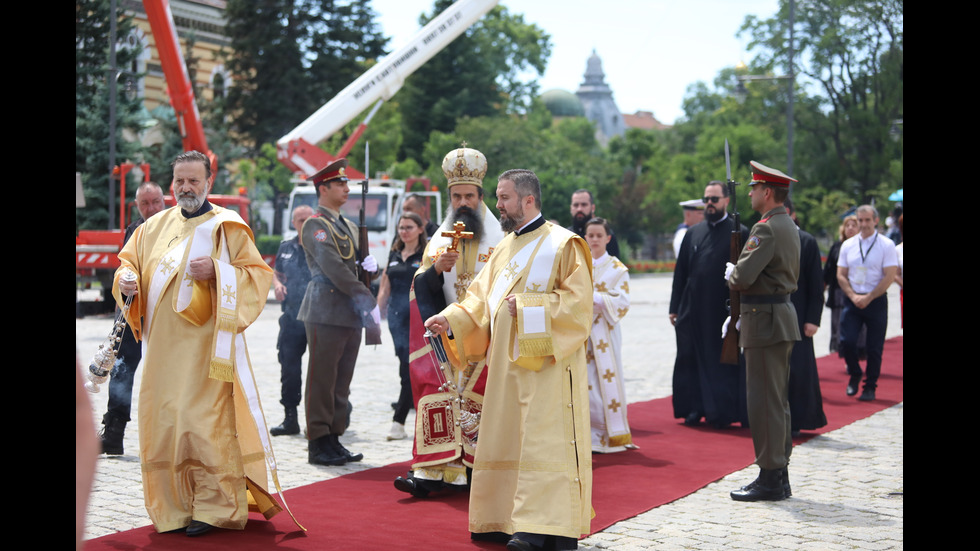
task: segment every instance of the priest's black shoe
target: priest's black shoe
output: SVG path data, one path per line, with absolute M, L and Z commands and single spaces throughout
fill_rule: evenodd
M 696 426 L 700 424 L 701 417 L 702 417 L 700 413 L 696 412 L 692 412 L 684 419 L 684 424 L 690 426 Z
M 337 454 L 345 458 L 347 462 L 357 462 L 363 460 L 363 453 L 358 453 L 354 454 L 345 448 L 339 441 L 338 435 L 330 435 L 327 437 L 330 446 L 334 449 Z
M 862 393 L 858 400 L 863 401 L 874 401 L 876 398 L 875 389 L 865 388 Z
M 857 394 L 861 378 L 860 375 L 856 377 L 852 376 L 849 380 L 846 391 L 847 396 L 853 396 Z
M 211 530 L 212 530 L 213 526 L 202 521 L 192 520 L 191 524 L 187 527 L 185 532 L 188 537 L 196 537 L 204 534 Z
M 528 542 L 521 539 L 515 537 L 509 540 L 506 545 L 506 549 L 509 551 L 540 551 L 542 548 L 535 546 Z
M 308 462 L 312 464 L 330 466 L 341 466 L 347 463 L 346 457 L 329 444 L 330 435 L 308 441 Z
M 787 498 L 787 488 L 784 486 L 782 469 L 760 469 L 759 477 L 752 483 L 730 493 L 732 499 L 738 501 L 752 502 L 759 501 L 779 501 Z
M 410 475 L 404 477 L 400 476 L 395 479 L 394 483 L 394 487 L 400 491 L 411 494 L 413 496 L 419 498 L 426 498 L 429 494 L 429 490 L 422 487 L 415 478 Z
M 471 540 L 476 541 L 486 541 L 495 543 L 506 544 L 512 537 L 511 535 L 503 532 L 471 532 Z
M 285 412 L 285 419 L 280 425 L 270 429 L 270 434 L 273 436 L 288 435 L 294 435 L 299 433 L 299 428 L 296 408 Z

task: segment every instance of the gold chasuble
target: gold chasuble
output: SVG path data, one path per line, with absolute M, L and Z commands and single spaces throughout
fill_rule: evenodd
M 488 373 L 480 432 L 476 450 L 469 508 L 470 532 L 522 532 L 578 538 L 590 532 L 592 477 L 585 344 L 591 326 L 592 268 L 591 256 L 586 242 L 566 229 L 547 223 L 522 235 L 508 234 L 495 249 L 486 266 L 478 274 L 461 303 L 450 305 L 442 313 L 448 320 L 453 337 L 441 336 L 454 365 L 486 359 Z M 518 317 L 511 316 L 504 298 L 511 293 L 517 296 Z
M 587 351 L 591 421 L 591 439 L 593 451 L 603 453 L 617 452 L 636 447 L 632 442 L 627 416 L 627 404 L 622 365 L 622 340 L 620 322 L 630 307 L 628 268 L 618 259 L 608 253 L 593 261 L 594 268 L 593 323 Z
M 146 509 L 158 533 L 183 528 L 195 520 L 226 529 L 243 529 L 250 509 L 270 518 L 283 509 L 267 490 L 269 470 L 278 489 L 275 463 L 242 333 L 263 311 L 273 273 L 255 248 L 252 232 L 236 213 L 214 205 L 211 211 L 187 219 L 176 206 L 162 212 L 141 224 L 119 255 L 121 264 L 112 290 L 119 304 L 124 301 L 118 287 L 119 276 L 127 267 L 138 275 L 138 289 L 126 318 L 143 346 L 142 377 L 138 412 L 141 467 Z M 190 258 L 211 256 L 217 278 L 209 281 L 194 281 L 186 272 Z

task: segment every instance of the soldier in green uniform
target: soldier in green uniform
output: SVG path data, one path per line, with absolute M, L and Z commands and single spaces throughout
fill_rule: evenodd
M 792 448 L 788 386 L 790 370 L 789 363 L 794 343 L 801 338 L 795 309 L 789 297 L 796 290 L 800 265 L 800 242 L 795 224 L 787 214 L 783 204 L 788 195 L 790 182 L 797 182 L 780 171 L 751 161 L 752 178 L 749 194 L 753 210 L 762 214 L 762 219 L 753 227 L 736 265 L 729 264 L 725 276 L 731 289 L 741 292 L 739 345 L 743 348 L 746 362 L 747 402 L 749 422 L 760 475 L 753 483 L 731 493 L 732 499 L 740 501 L 781 500 L 791 496 L 787 467 Z
M 340 208 L 347 201 L 349 190 L 345 159 L 338 159 L 311 177 L 317 193 L 318 205 L 317 212 L 302 225 L 301 241 L 312 278 L 307 288 L 296 319 L 305 322 L 309 351 L 305 400 L 309 463 L 324 465 L 340 465 L 362 459 L 364 455 L 351 453 L 338 440 L 347 427 L 349 390 L 361 340 L 361 329 L 380 322 L 374 295 L 358 277 L 358 270 L 377 271 L 377 262 L 371 255 L 358 260 L 358 230 L 355 224 L 341 215 Z

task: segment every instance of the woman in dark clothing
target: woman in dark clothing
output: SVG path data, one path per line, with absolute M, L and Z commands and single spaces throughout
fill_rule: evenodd
M 845 217 L 839 229 L 840 240 L 832 244 L 828 252 L 823 274 L 823 278 L 827 291 L 826 305 L 831 311 L 831 332 L 829 346 L 829 352 L 836 352 L 843 357 L 839 348 L 839 322 L 843 304 L 844 294 L 841 290 L 837 278 L 837 267 L 839 252 L 843 242 L 858 233 L 857 216 L 852 214 Z M 858 341 L 859 355 L 863 360 L 865 354 L 865 331 L 863 327 Z
M 387 440 L 403 439 L 407 437 L 404 426 L 407 415 L 414 404 L 411 385 L 409 367 L 409 294 L 414 276 L 421 263 L 427 239 L 422 220 L 417 214 L 407 212 L 402 214 L 398 224 L 398 234 L 393 243 L 387 266 L 379 283 L 378 303 L 382 317 L 386 317 L 400 366 L 401 389 L 398 400 L 395 404 L 393 423 Z

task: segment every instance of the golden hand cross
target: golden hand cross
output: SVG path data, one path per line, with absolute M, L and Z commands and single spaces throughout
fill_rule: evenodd
M 472 239 L 474 236 L 473 232 L 465 231 L 465 224 L 459 220 L 453 226 L 454 231 L 445 231 L 440 233 L 444 237 L 448 237 L 452 239 L 451 245 L 446 250 L 455 252 L 458 251 L 458 247 L 460 239 Z

